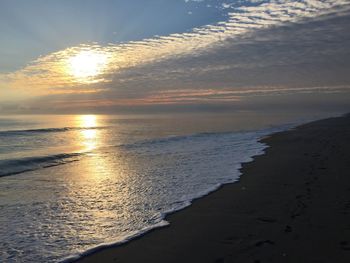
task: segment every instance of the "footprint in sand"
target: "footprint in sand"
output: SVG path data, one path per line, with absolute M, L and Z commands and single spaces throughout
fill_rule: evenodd
M 266 244 L 270 245 L 274 245 L 276 243 L 270 240 L 262 240 L 255 243 L 256 248 L 257 247 L 260 247 Z
M 342 251 L 343 250 L 350 251 L 350 243 L 347 241 L 341 241 L 340 243 Z
M 256 220 L 264 223 L 273 223 L 277 222 L 277 220 L 273 218 L 269 217 L 259 217 L 257 218 L 256 219 Z
M 287 233 L 293 232 L 292 231 L 292 227 L 288 225 L 287 224 L 284 231 Z

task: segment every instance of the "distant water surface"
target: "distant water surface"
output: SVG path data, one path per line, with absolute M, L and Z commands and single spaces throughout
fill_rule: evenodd
M 266 115 L 249 112 L 241 112 L 233 114 L 214 114 L 122 116 L 84 115 L 6 116 L 0 118 L 0 262 L 56 262 L 77 257 L 102 245 L 125 241 L 152 228 L 167 224 L 163 217 L 166 213 L 180 209 L 190 204 L 192 200 L 208 193 L 222 184 L 235 181 L 239 178 L 241 163 L 250 161 L 252 156 L 262 154 L 266 146 L 257 141 L 261 137 L 275 131 L 286 129 L 305 120 L 293 115 Z M 308 115 L 306 119 L 317 119 L 319 115 Z

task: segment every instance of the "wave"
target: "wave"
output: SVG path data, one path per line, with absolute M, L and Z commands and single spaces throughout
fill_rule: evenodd
M 220 138 L 234 135 L 236 139 L 237 133 L 200 133 L 184 136 L 171 136 L 162 138 L 139 141 L 132 143 L 104 146 L 94 150 L 96 151 L 101 150 L 109 152 L 113 154 L 115 148 L 120 148 L 126 151 L 138 154 L 143 154 L 154 155 L 165 154 L 177 151 L 175 148 L 182 147 L 187 143 L 194 143 L 206 145 L 202 140 L 213 140 L 214 142 Z M 50 154 L 43 156 L 25 157 L 13 159 L 6 159 L 0 160 L 0 177 L 15 175 L 44 168 L 61 165 L 80 160 L 82 155 L 86 155 L 87 152 L 78 152 L 68 153 Z M 74 129 L 75 130 L 83 128 L 52 128 L 48 129 L 25 130 L 19 131 L 21 134 L 26 133 L 55 132 L 62 132 Z M 12 134 L 18 134 L 18 131 L 10 131 L 1 133 Z
M 215 144 L 218 144 L 224 141 L 229 141 L 231 146 L 238 147 L 245 144 L 250 140 L 254 141 L 258 137 L 260 137 L 283 130 L 289 129 L 295 126 L 294 124 L 289 124 L 287 125 L 254 131 L 231 132 L 197 133 L 189 135 L 171 136 L 161 138 L 142 140 L 132 143 L 113 146 L 129 151 L 134 151 L 138 153 L 146 152 L 149 155 L 168 154 L 180 151 L 186 151 L 190 152 L 194 149 L 186 146 L 191 145 L 196 147 L 196 149 L 201 148 L 205 150 L 209 143 L 211 147 L 215 148 Z
M 42 133 L 55 133 L 71 131 L 78 130 L 88 130 L 105 129 L 109 127 L 103 126 L 99 126 L 97 127 L 72 127 L 52 128 L 47 128 L 35 129 L 15 130 L 10 130 L 0 131 L 0 136 L 11 136 L 24 135 L 28 135 Z
M 4 160 L 0 160 L 0 177 L 8 176 L 36 170 L 38 169 L 51 167 L 61 165 L 72 162 L 78 161 L 79 157 L 85 153 L 63 153 L 65 154 L 60 154 L 45 156 L 29 157 L 17 159 Z
M 220 132 L 214 133 L 216 132 L 208 133 L 210 132 L 206 132 L 202 133 L 196 133 L 188 135 L 174 135 L 160 138 L 152 139 L 148 139 L 135 142 L 136 143 L 119 145 L 118 146 L 129 149 L 148 146 L 153 146 L 158 145 L 160 146 L 166 144 L 181 142 L 190 141 L 194 141 L 204 139 L 208 139 L 213 138 L 213 139 L 225 136 L 234 136 L 236 137 L 243 134 L 245 135 L 249 134 L 250 132 Z M 257 131 L 255 131 L 250 133 L 252 134 L 257 134 Z
M 292 122 L 281 125 L 272 125 L 268 128 L 265 128 L 257 130 L 248 130 L 220 132 L 205 132 L 195 133 L 187 135 L 175 135 L 159 138 L 142 140 L 131 144 L 118 145 L 118 147 L 122 147 L 128 149 L 150 146 L 161 146 L 165 144 L 170 144 L 180 142 L 185 142 L 189 141 L 191 142 L 196 141 L 200 142 L 201 140 L 212 139 L 216 140 L 219 139 L 225 139 L 232 138 L 238 143 L 240 142 L 239 139 L 250 139 L 258 137 L 262 137 L 270 134 L 291 129 L 301 124 L 303 122 Z
M 161 138 L 137 141 L 137 142 L 111 146 L 111 145 L 98 148 L 105 151 L 113 152 L 112 148 L 121 148 L 126 151 L 135 153 L 141 155 L 158 156 L 156 155 L 171 154 L 180 151 L 190 153 L 193 151 L 192 147 L 185 147 L 189 144 L 197 149 L 201 148 L 204 152 L 209 143 L 213 145 L 218 144 L 223 140 L 230 141 L 231 146 L 239 147 L 246 144 L 246 142 L 280 130 L 284 130 L 291 127 L 291 125 L 282 127 L 274 128 L 251 132 L 232 132 L 210 133 L 198 133 L 189 135 L 177 136 L 170 136 Z M 86 154 L 86 152 L 76 152 L 72 153 L 64 153 L 42 156 L 28 157 L 16 159 L 10 159 L 0 160 L 0 177 L 8 176 L 64 164 L 79 160 L 81 156 Z M 65 128 L 56 128 L 12 131 L 0 132 L 0 135 L 16 134 L 55 132 L 62 132 L 72 130 L 80 130 L 86 128 L 76 127 Z M 100 129 L 106 127 L 95 127 L 92 129 Z

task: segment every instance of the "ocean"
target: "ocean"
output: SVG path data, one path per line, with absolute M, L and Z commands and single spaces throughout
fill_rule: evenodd
M 302 119 L 296 115 L 267 115 L 249 112 L 240 112 L 232 114 L 117 115 L 72 115 L 6 116 L 0 118 L 0 262 L 55 262 L 70 261 L 104 246 L 125 242 L 156 227 L 167 225 L 165 215 L 190 205 L 193 200 L 209 193 L 223 184 L 239 181 L 241 163 L 252 161 L 253 156 L 262 154 L 267 146 L 259 142 L 260 138 L 275 132 L 289 129 L 303 122 L 321 117 L 317 115 L 308 115 Z

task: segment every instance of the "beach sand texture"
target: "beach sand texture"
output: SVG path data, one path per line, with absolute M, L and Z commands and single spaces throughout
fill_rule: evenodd
M 154 263 L 189 262 L 214 262 L 218 263 L 231 262 L 250 262 L 254 263 L 275 262 L 319 262 L 350 262 L 350 115 L 343 117 L 327 119 L 303 125 L 293 130 L 275 134 L 262 140 L 270 146 L 264 155 L 256 157 L 253 162 L 244 164 L 242 169 L 243 175 L 238 183 L 226 185 L 213 193 L 195 201 L 190 207 L 168 216 L 169 226 L 155 230 L 122 246 L 104 249 L 81 259 L 79 262 L 150 262 Z

